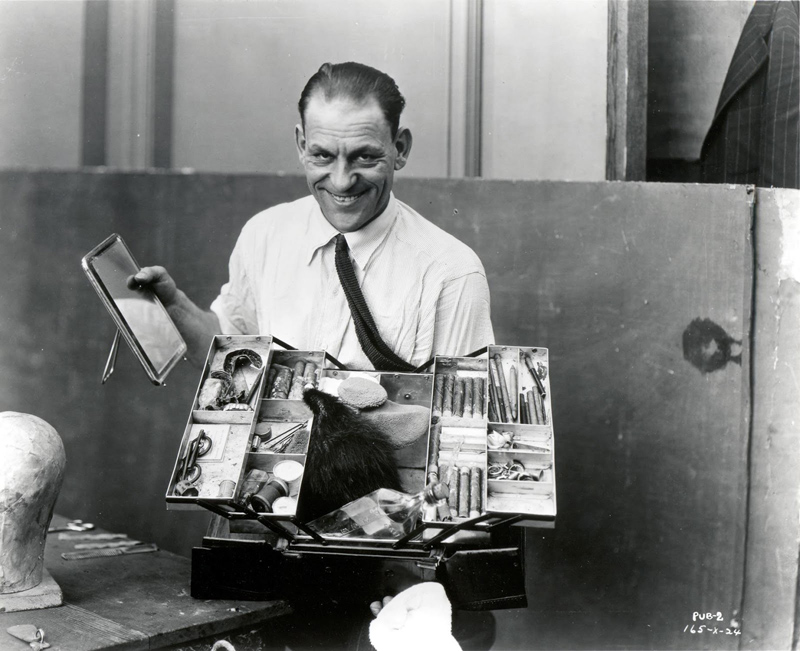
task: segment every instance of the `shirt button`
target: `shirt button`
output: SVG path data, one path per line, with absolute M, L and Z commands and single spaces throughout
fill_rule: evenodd
M 337 286 L 336 285 L 333 289 L 333 295 L 338 295 L 339 287 Z

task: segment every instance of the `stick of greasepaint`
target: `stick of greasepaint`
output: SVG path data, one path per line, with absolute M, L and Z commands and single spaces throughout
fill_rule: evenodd
M 518 408 L 517 404 L 518 396 L 518 385 L 517 370 L 515 365 L 511 365 L 509 376 L 508 389 L 509 396 L 511 400 L 511 415 L 514 423 L 518 421 Z
M 472 391 L 473 407 L 473 418 L 477 418 L 481 419 L 485 416 L 484 388 L 483 379 L 479 377 L 474 377 L 472 381 L 473 385 Z
M 528 402 L 524 393 L 519 393 L 519 419 L 520 423 L 525 424 L 530 424 Z
M 473 405 L 474 401 L 473 390 L 473 385 L 472 378 L 468 377 L 463 379 L 463 391 L 464 395 L 463 404 L 463 418 L 473 418 Z
M 477 466 L 470 467 L 470 495 L 469 499 L 470 503 L 469 508 L 469 517 L 471 518 L 478 517 L 481 512 L 482 496 L 481 483 L 481 468 Z
M 464 382 L 463 378 L 456 378 L 454 383 L 452 415 L 455 417 L 462 417 L 464 409 Z
M 505 411 L 502 402 L 502 395 L 498 378 L 498 373 L 497 364 L 493 358 L 489 362 L 489 387 L 491 399 L 490 406 L 494 408 L 495 415 L 497 416 L 496 422 L 503 422 L 505 419 Z
M 445 380 L 443 396 L 442 413 L 442 417 L 451 417 L 453 414 L 452 407 L 453 409 L 453 395 L 455 376 L 451 374 L 446 376 Z
M 529 414 L 529 422 L 532 424 L 537 424 L 538 420 L 535 408 L 535 390 L 529 390 L 527 394 L 527 398 Z
M 511 400 L 509 394 L 502 365 L 502 361 L 499 356 L 495 356 L 492 361 L 494 362 L 495 368 L 495 376 L 499 385 L 499 389 L 501 400 L 501 410 L 504 421 L 502 422 L 512 422 Z
M 454 464 L 449 467 L 449 495 L 448 502 L 450 509 L 450 514 L 453 519 L 457 518 L 459 513 L 458 507 L 459 487 L 459 472 L 457 466 Z
M 445 376 L 441 374 L 435 376 L 433 404 L 433 416 L 442 416 L 443 396 L 444 390 Z

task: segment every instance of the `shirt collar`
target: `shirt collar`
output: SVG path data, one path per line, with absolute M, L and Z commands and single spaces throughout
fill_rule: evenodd
M 345 237 L 353 259 L 361 270 L 365 269 L 371 257 L 386 237 L 394 224 L 397 217 L 397 202 L 392 192 L 387 206 L 381 214 L 357 231 L 346 233 Z M 325 218 L 318 204 L 315 201 L 314 212 L 308 233 L 308 248 L 306 262 L 310 263 L 315 252 L 333 240 L 338 232 Z

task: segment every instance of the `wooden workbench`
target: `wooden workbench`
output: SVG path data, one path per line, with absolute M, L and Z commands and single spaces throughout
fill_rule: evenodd
M 177 645 L 188 645 L 206 638 L 217 638 L 246 627 L 248 634 L 268 620 L 289 612 L 288 604 L 282 601 L 260 601 L 195 600 L 190 595 L 190 560 L 162 550 L 158 552 L 73 561 L 63 561 L 60 553 L 74 549 L 74 542 L 60 540 L 57 533 L 49 534 L 45 557 L 45 566 L 62 589 L 64 596 L 64 606 L 37 610 L 0 614 L 0 649 L 10 651 L 31 649 L 27 644 L 8 635 L 5 631 L 12 625 L 31 624 L 43 629 L 53 651 L 92 651 L 100 649 L 131 650 L 156 649 Z M 54 515 L 53 525 L 63 524 L 67 519 Z

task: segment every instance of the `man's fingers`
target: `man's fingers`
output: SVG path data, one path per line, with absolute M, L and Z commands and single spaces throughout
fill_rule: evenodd
M 370 603 L 370 611 L 372 612 L 373 616 L 377 617 L 381 610 L 391 602 L 393 598 L 392 596 L 385 596 L 382 601 L 375 601 Z

